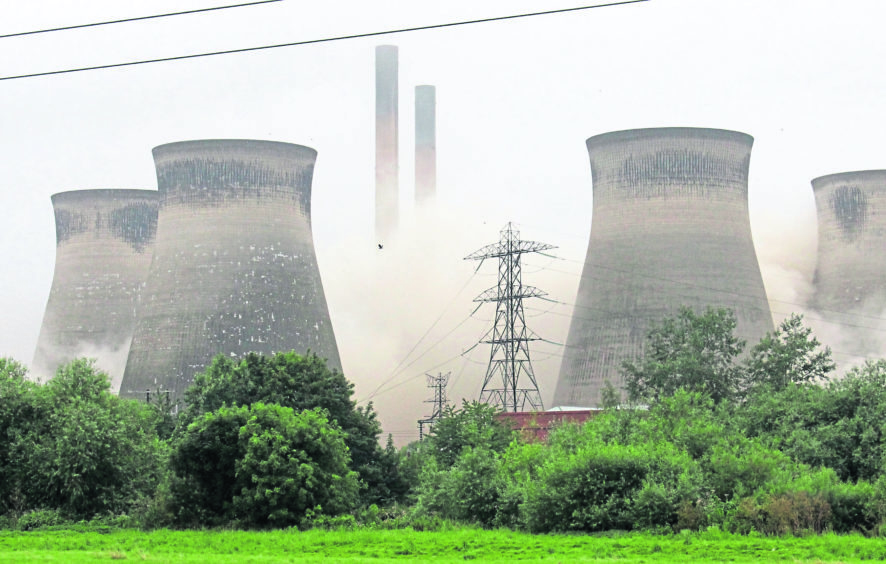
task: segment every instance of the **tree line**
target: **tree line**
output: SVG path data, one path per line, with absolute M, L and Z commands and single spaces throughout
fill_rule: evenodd
M 24 365 L 0 358 L 0 526 L 18 529 L 97 518 L 144 527 L 212 527 L 271 528 L 346 525 L 429 528 L 451 521 L 540 532 L 639 530 L 661 533 L 714 527 L 732 532 L 777 534 L 831 531 L 886 535 L 886 419 L 886 361 L 869 362 L 836 379 L 830 352 L 795 315 L 748 349 L 734 334 L 736 317 L 727 309 L 683 310 L 650 329 L 643 356 L 624 363 L 625 394 L 610 385 L 604 391 L 605 409 L 583 425 L 565 424 L 553 430 L 545 443 L 530 442 L 500 421 L 494 408 L 474 401 L 448 407 L 426 439 L 396 451 L 390 441 L 380 446 L 381 429 L 372 406 L 358 407 L 353 399 L 353 384 L 315 355 L 290 352 L 267 356 L 251 354 L 236 360 L 220 356 L 194 380 L 174 414 L 169 396 L 155 394 L 150 402 L 122 399 L 110 394 L 108 377 L 83 358 L 67 364 L 44 386 L 27 381 Z
M 711 309 L 698 313 L 686 308 L 650 329 L 643 357 L 623 363 L 626 396 L 610 385 L 604 391 L 605 411 L 582 425 L 565 424 L 551 433 L 546 444 L 525 443 L 502 434 L 491 408 L 478 404 L 464 404 L 460 410 L 450 409 L 410 464 L 417 513 L 478 523 L 487 527 L 508 527 L 537 532 L 632 530 L 663 532 L 717 528 L 737 533 L 798 534 L 831 531 L 886 536 L 886 379 L 886 361 L 869 362 L 848 372 L 843 378 L 831 378 L 835 369 L 830 350 L 820 344 L 799 316 L 792 316 L 748 350 L 734 334 L 736 319 L 730 310 Z
M 219 355 L 186 392 L 177 415 L 167 394 L 155 394 L 150 402 L 120 398 L 110 393 L 109 379 L 90 360 L 79 359 L 61 367 L 44 386 L 26 380 L 26 367 L 10 359 L 0 359 L 0 511 L 9 526 L 45 521 L 74 521 L 106 516 L 126 516 L 125 521 L 147 526 L 203 527 L 208 526 L 283 527 L 301 524 L 311 517 L 342 514 L 361 506 L 390 505 L 403 498 L 408 486 L 399 475 L 398 454 L 391 443 L 380 447 L 381 428 L 371 404 L 361 408 L 352 400 L 353 386 L 339 371 L 329 369 L 322 358 L 290 352 L 267 356 L 248 354 L 238 362 Z

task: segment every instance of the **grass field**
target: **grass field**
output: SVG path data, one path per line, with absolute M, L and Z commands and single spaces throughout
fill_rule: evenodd
M 886 541 L 861 537 L 829 535 L 794 538 L 750 537 L 711 532 L 690 535 L 658 536 L 634 534 L 608 537 L 567 535 L 532 535 L 508 531 L 489 531 L 466 529 L 438 532 L 419 532 L 408 530 L 305 531 L 246 532 L 242 531 L 152 531 L 119 530 L 106 533 L 70 531 L 0 532 L 0 562 L 94 562 L 98 561 L 263 563 L 280 562 L 322 562 L 326 564 L 341 562 L 462 562 L 469 560 L 488 562 L 539 561 L 552 562 L 617 562 L 621 563 L 660 562 L 855 562 L 886 559 Z

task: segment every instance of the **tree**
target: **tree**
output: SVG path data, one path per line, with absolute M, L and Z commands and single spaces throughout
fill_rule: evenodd
M 825 382 L 835 367 L 829 346 L 821 349 L 821 344 L 812 334 L 812 330 L 802 324 L 803 315 L 793 314 L 787 319 L 783 320 L 774 333 L 769 333 L 756 345 L 752 348 L 745 364 L 747 387 L 752 388 L 764 387 L 770 390 L 781 390 L 791 383 L 803 384 L 808 383 Z
M 323 409 L 307 410 L 297 413 L 291 408 L 258 402 L 250 406 L 224 407 L 204 415 L 184 431 L 171 457 L 171 464 L 179 480 L 175 487 L 180 520 L 214 524 L 237 521 L 243 524 L 263 526 L 288 526 L 300 523 L 310 511 L 318 510 L 324 514 L 335 515 L 352 508 L 358 491 L 357 475 L 348 468 L 349 458 L 342 431 L 329 421 Z
M 395 454 L 385 451 L 379 444 L 381 428 L 371 403 L 365 407 L 358 407 L 353 400 L 353 384 L 339 371 L 328 367 L 325 361 L 314 354 L 300 355 L 293 351 L 269 356 L 250 353 L 237 363 L 222 355 L 217 356 L 204 372 L 196 376 L 194 384 L 185 393 L 186 406 L 179 426 L 183 428 L 204 414 L 226 406 L 248 406 L 255 403 L 276 404 L 300 411 L 323 407 L 345 434 L 345 442 L 349 448 L 352 468 L 357 471 L 366 486 L 362 496 L 365 503 L 386 503 L 400 498 L 407 488 L 397 469 Z
M 239 434 L 248 417 L 248 406 L 230 407 L 223 406 L 217 410 L 204 414 L 179 432 L 170 455 L 170 466 L 178 479 L 172 483 L 173 504 L 178 521 L 184 524 L 216 524 L 232 518 L 232 502 L 237 490 L 236 473 L 236 462 L 240 455 Z
M 429 434 L 425 447 L 437 461 L 441 469 L 450 469 L 464 450 L 470 448 L 484 447 L 494 452 L 502 453 L 514 438 L 514 433 L 510 428 L 496 418 L 499 410 L 485 403 L 463 401 L 461 409 L 456 409 L 452 406 L 447 406 Z
M 814 467 L 823 466 L 833 469 L 842 480 L 875 480 L 886 471 L 886 424 L 882 416 L 886 408 L 886 359 L 854 368 L 841 379 L 829 382 L 827 386 L 790 384 L 781 390 L 772 391 L 767 388 L 749 397 L 734 414 L 732 422 L 748 437 L 762 437 L 794 459 Z
M 12 444 L 22 432 L 30 427 L 35 418 L 33 399 L 36 385 L 26 380 L 27 369 L 21 364 L 10 358 L 0 357 L 0 515 L 11 511 L 20 512 L 22 503 L 20 487 L 16 479 L 17 469 L 12 457 Z
M 56 509 L 71 517 L 81 519 L 108 512 L 124 512 L 143 499 L 152 495 L 159 481 L 161 448 L 155 432 L 155 412 L 137 401 L 120 399 L 110 393 L 108 375 L 95 368 L 92 360 L 78 359 L 59 368 L 54 378 L 45 385 L 31 389 L 31 412 L 24 427 L 20 426 L 10 442 L 11 483 L 20 491 L 26 507 Z
M 622 370 L 629 398 L 633 401 L 655 401 L 662 397 L 671 395 L 680 388 L 707 393 L 715 402 L 734 399 L 739 391 L 742 377 L 741 371 L 735 360 L 746 344 L 734 335 L 736 319 L 732 310 L 707 308 L 700 316 L 688 307 L 682 307 L 677 316 L 666 318 L 649 331 L 643 356 L 636 361 L 625 361 Z

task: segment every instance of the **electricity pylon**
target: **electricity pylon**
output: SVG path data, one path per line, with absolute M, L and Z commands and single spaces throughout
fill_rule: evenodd
M 544 251 L 556 247 L 545 243 L 520 240 L 519 233 L 510 222 L 501 230 L 499 242 L 484 247 L 467 256 L 465 260 L 484 260 L 488 258 L 499 258 L 498 284 L 479 295 L 474 302 L 496 302 L 496 310 L 491 339 L 482 342 L 491 344 L 490 359 L 480 396 L 480 401 L 501 407 L 503 411 L 525 411 L 527 403 L 532 411 L 540 411 L 544 409 L 530 360 L 528 342 L 539 339 L 527 330 L 522 302 L 523 298 L 541 297 L 547 294 L 532 286 L 522 286 L 520 256 L 525 253 Z
M 424 430 L 424 425 L 432 426 L 442 415 L 444 409 L 448 404 L 446 396 L 446 386 L 451 373 L 443 374 L 439 372 L 437 377 L 426 373 L 428 386 L 434 390 L 433 398 L 424 402 L 433 404 L 432 414 L 428 417 L 418 421 L 420 435 L 418 440 L 423 440 Z

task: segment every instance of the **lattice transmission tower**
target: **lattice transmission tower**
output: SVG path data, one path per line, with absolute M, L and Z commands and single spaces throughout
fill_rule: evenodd
M 541 297 L 547 294 L 534 286 L 523 286 L 521 279 L 521 265 L 520 258 L 524 253 L 539 252 L 556 247 L 545 243 L 520 240 L 518 231 L 509 223 L 501 230 L 499 242 L 484 247 L 467 256 L 465 260 L 484 260 L 488 258 L 498 258 L 498 284 L 476 297 L 475 302 L 496 302 L 496 309 L 491 338 L 482 342 L 491 344 L 490 359 L 480 396 L 480 401 L 501 407 L 503 411 L 526 411 L 527 403 L 532 411 L 540 411 L 544 409 L 531 363 L 528 342 L 539 339 L 526 328 L 523 304 L 523 298 Z
M 446 393 L 446 387 L 451 373 L 442 374 L 438 373 L 437 377 L 426 373 L 428 385 L 433 391 L 433 398 L 424 402 L 433 404 L 432 414 L 428 417 L 418 421 L 420 434 L 419 440 L 423 439 L 425 425 L 432 427 L 441 417 L 445 408 L 448 404 Z

